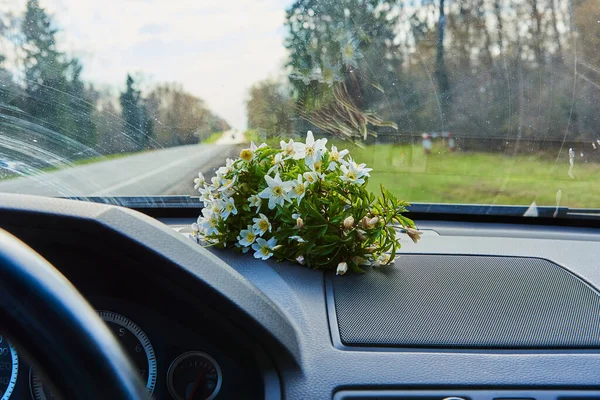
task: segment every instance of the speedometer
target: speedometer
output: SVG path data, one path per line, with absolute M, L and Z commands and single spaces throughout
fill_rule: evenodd
M 16 351 L 12 345 L 0 335 L 0 400 L 8 400 L 12 393 L 16 384 L 18 372 L 18 356 Z
M 154 351 L 149 339 L 139 326 L 128 318 L 116 313 L 109 311 L 98 311 L 98 315 L 105 323 L 118 340 L 123 347 L 139 373 L 149 393 L 152 394 L 156 385 L 157 375 L 157 363 Z M 59 397 L 51 392 L 50 388 L 43 384 L 38 375 L 33 371 L 30 372 L 30 385 L 32 396 L 35 400 L 43 400 L 58 399 Z M 6 400 L 3 396 L 0 400 Z

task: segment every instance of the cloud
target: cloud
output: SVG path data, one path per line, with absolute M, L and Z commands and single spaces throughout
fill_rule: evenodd
M 103 0 L 40 0 L 41 4 L 52 14 L 62 30 L 60 39 L 64 49 L 81 58 L 84 65 L 84 78 L 97 84 L 108 84 L 122 88 L 127 73 L 139 71 L 154 82 L 180 82 L 187 90 L 204 99 L 211 108 L 235 127 L 243 128 L 246 122 L 244 101 L 249 87 L 255 82 L 278 73 L 285 58 L 285 49 L 283 45 L 283 26 L 286 8 L 292 0 Z M 19 0 L 22 10 L 25 6 L 25 0 Z

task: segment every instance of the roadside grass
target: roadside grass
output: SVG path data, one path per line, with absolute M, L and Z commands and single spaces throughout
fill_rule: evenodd
M 557 192 L 561 191 L 560 206 L 575 208 L 600 208 L 600 163 L 580 161 L 576 156 L 572 178 L 568 175 L 569 165 L 567 150 L 563 151 L 558 160 L 548 154 L 515 155 L 500 153 L 470 152 L 451 152 L 440 143 L 436 143 L 428 156 L 424 154 L 421 143 L 410 145 L 378 144 L 360 147 L 350 142 L 330 139 L 327 145 L 334 144 L 340 149 L 350 149 L 350 154 L 355 160 L 372 168 L 369 189 L 378 194 L 380 183 L 401 198 L 411 202 L 491 204 L 502 205 L 530 205 L 535 201 L 538 206 L 556 206 Z M 262 141 L 256 132 L 248 131 L 245 136 L 259 145 Z M 266 143 L 279 149 L 279 141 L 286 138 L 269 138 Z
M 573 170 L 574 180 L 568 176 L 569 162 L 566 154 L 557 161 L 539 155 L 506 155 L 498 153 L 478 153 L 450 152 L 446 149 L 434 147 L 431 154 L 425 155 L 421 145 L 375 145 L 361 148 L 340 144 L 350 149 L 352 155 L 357 162 L 363 162 L 373 169 L 369 185 L 370 190 L 378 192 L 380 183 L 400 197 L 411 202 L 491 204 L 506 205 L 529 205 L 535 201 L 538 206 L 556 206 L 557 191 L 561 191 L 560 205 L 573 208 L 600 208 L 600 163 L 575 163 Z
M 219 139 L 220 139 L 223 134 L 223 132 L 217 132 L 213 133 L 204 140 L 200 142 L 202 143 L 200 144 L 210 144 L 214 143 Z

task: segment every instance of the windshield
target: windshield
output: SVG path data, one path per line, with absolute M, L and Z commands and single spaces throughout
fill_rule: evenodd
M 535 216 L 537 206 L 580 208 L 600 208 L 600 2 L 596 0 L 205 0 L 201 1 L 117 0 L 0 0 L 0 192 L 83 198 L 123 196 L 198 196 L 192 181 L 199 171 L 209 177 L 229 157 L 236 157 L 251 141 L 276 145 L 283 139 L 305 140 L 308 130 L 351 152 L 353 158 L 373 169 L 368 187 L 375 192 L 382 182 L 390 191 L 412 203 L 523 205 Z

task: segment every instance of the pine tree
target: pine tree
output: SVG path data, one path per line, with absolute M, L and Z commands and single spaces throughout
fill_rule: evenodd
M 24 62 L 25 66 L 26 90 L 25 108 L 35 122 L 43 125 L 62 135 L 73 136 L 75 129 L 75 123 L 70 112 L 69 85 L 67 74 L 69 64 L 65 59 L 64 54 L 57 50 L 55 38 L 57 30 L 53 25 L 50 17 L 40 5 L 38 0 L 28 0 L 22 27 L 24 42 L 23 48 L 25 53 Z
M 126 83 L 126 91 L 121 94 L 120 100 L 122 111 L 122 117 L 124 124 L 124 130 L 127 136 L 133 140 L 137 150 L 143 150 L 149 145 L 149 141 L 153 136 L 153 125 L 144 100 L 141 96 L 141 92 L 135 87 L 134 79 L 128 73 Z

